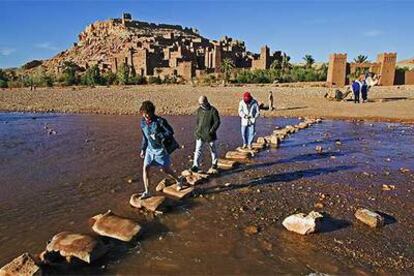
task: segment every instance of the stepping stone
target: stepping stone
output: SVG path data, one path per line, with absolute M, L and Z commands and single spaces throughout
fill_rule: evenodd
M 88 235 L 68 232 L 62 232 L 55 235 L 52 239 L 47 245 L 46 250 L 48 252 L 57 252 L 69 262 L 71 262 L 71 258 L 75 257 L 87 263 L 90 263 L 98 259 L 104 255 L 107 251 L 107 247 L 100 240 Z
M 188 195 L 192 193 L 194 189 L 194 187 L 185 187 L 179 191 L 177 191 L 177 184 L 174 184 L 163 189 L 163 192 L 168 195 L 181 199 Z
M 123 218 L 114 214 L 109 210 L 104 214 L 100 214 L 93 217 L 94 223 L 92 227 L 93 231 L 98 234 L 102 236 L 110 237 L 116 239 L 127 242 L 131 241 L 133 237 L 137 235 L 141 231 L 141 226 L 132 220 L 131 219 Z
M 164 179 L 160 181 L 158 185 L 156 186 L 155 190 L 158 192 L 162 191 L 165 187 L 175 184 L 176 184 L 176 181 L 174 179 L 168 178 L 164 178 Z
M 241 161 L 247 161 L 251 156 L 251 154 L 246 152 L 230 151 L 226 153 L 225 158 L 228 159 L 235 159 Z
M 288 230 L 302 235 L 306 235 L 317 231 L 317 227 L 323 217 L 320 213 L 312 211 L 307 215 L 303 213 L 300 213 L 292 215 L 284 219 L 282 223 L 284 227 Z
M 257 140 L 257 144 L 260 144 L 264 146 L 264 148 L 267 143 L 264 137 L 258 137 Z
M 273 135 L 271 136 L 270 137 L 270 144 L 272 147 L 276 147 L 277 148 L 279 146 L 280 142 L 280 140 L 278 136 L 274 135 Z
M 202 178 L 208 179 L 209 177 L 208 173 L 205 173 L 201 171 L 197 172 L 193 172 L 190 170 L 185 170 L 180 174 L 184 177 L 190 176 L 192 175 L 196 175 Z
M 219 169 L 225 170 L 229 170 L 235 168 L 237 164 L 237 161 L 224 159 L 219 159 L 217 165 Z
M 384 224 L 384 217 L 383 217 L 379 214 L 373 211 L 364 208 L 360 208 L 356 211 L 355 216 L 356 218 L 365 224 L 373 228 L 382 227 Z
M 139 208 L 139 209 L 144 208 L 150 211 L 155 212 L 165 200 L 166 198 L 163 196 L 152 196 L 148 198 L 142 199 L 138 198 L 141 196 L 138 194 L 133 194 L 131 197 L 129 202 L 132 207 Z
M 193 186 L 196 185 L 200 184 L 208 178 L 201 177 L 198 173 L 192 173 L 194 174 L 185 177 L 187 183 Z
M 258 151 L 253 149 L 244 148 L 240 147 L 238 147 L 237 146 L 236 151 L 243 153 L 248 153 L 252 156 L 254 156 L 257 152 L 258 154 Z
M 256 142 L 257 143 L 252 143 L 252 148 L 257 151 L 263 150 L 266 146 L 266 143 L 262 143 Z
M 298 128 L 300 129 L 304 129 L 308 127 L 310 125 L 306 124 L 308 123 L 302 122 L 298 124 Z
M 207 171 L 208 176 L 209 175 L 218 175 L 219 174 L 219 170 L 211 168 Z
M 28 253 L 24 253 L 7 264 L 3 266 L 0 270 L 0 275 L 3 276 L 7 276 L 18 275 L 22 276 L 41 275 L 42 273 L 40 268 L 37 264 L 37 263 L 32 256 Z

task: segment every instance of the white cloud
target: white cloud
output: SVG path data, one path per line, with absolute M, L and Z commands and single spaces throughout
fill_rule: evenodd
M 12 53 L 16 51 L 16 49 L 12 48 L 4 47 L 0 47 L 0 55 L 4 56 L 8 56 L 12 54 Z
M 51 51 L 56 51 L 60 49 L 52 44 L 53 43 L 48 42 L 45 42 L 41 43 L 35 44 L 35 47 L 38 48 Z
M 383 33 L 382 31 L 375 29 L 371 30 L 369 30 L 363 33 L 364 36 L 371 37 L 376 37 L 382 35 Z

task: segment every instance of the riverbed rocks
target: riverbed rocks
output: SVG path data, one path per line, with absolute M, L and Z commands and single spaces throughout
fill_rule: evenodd
M 237 165 L 238 164 L 237 161 L 224 159 L 219 159 L 217 165 L 219 169 L 224 170 L 229 170 L 234 169 Z
M 123 241 L 128 242 L 140 232 L 141 226 L 137 223 L 130 219 L 120 217 L 116 215 L 109 210 L 104 214 L 98 214 L 91 219 L 95 222 L 92 227 L 93 231 L 99 235 L 109 237 Z
M 158 183 L 155 189 L 158 192 L 162 191 L 165 187 L 175 184 L 176 184 L 176 181 L 173 179 L 169 178 L 165 178 Z
M 230 151 L 226 153 L 225 158 L 228 159 L 242 161 L 247 161 L 251 156 L 251 154 L 247 152 Z
M 373 228 L 378 228 L 384 226 L 384 217 L 377 213 L 368 209 L 363 208 L 359 208 L 355 213 L 355 217 L 360 221 L 365 224 Z
M 152 212 L 156 212 L 160 207 L 165 200 L 165 196 L 152 196 L 148 198 L 142 199 L 141 199 L 139 194 L 132 194 L 129 202 L 131 206 L 140 209 L 144 208 Z
M 189 195 L 194 191 L 194 187 L 185 187 L 178 191 L 177 190 L 177 184 L 174 184 L 163 189 L 163 193 L 164 193 L 170 196 L 174 197 L 178 199 L 181 199 Z
M 320 225 L 323 215 L 318 212 L 312 211 L 307 215 L 303 213 L 294 214 L 290 216 L 289 216 L 283 220 L 282 225 L 288 230 L 299 234 L 304 235 L 310 234 L 316 232 L 318 229 L 318 225 Z
M 63 257 L 70 263 L 72 258 L 74 257 L 83 261 L 87 263 L 90 263 L 100 258 L 107 252 L 107 248 L 102 241 L 96 238 L 89 235 L 67 232 L 67 231 L 56 234 L 47 245 L 46 250 L 48 252 L 57 252 Z
M 7 264 L 3 266 L 0 270 L 0 276 L 13 276 L 15 275 L 24 276 L 41 275 L 41 269 L 36 260 L 28 253 L 25 253 L 17 257 Z
M 247 153 L 251 155 L 249 156 L 253 156 L 251 157 L 255 156 L 256 153 L 258 153 L 258 151 L 254 149 L 245 148 L 241 147 L 237 147 L 236 150 L 237 151 L 243 153 Z

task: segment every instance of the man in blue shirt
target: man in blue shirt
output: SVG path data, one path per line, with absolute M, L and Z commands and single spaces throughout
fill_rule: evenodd
M 172 128 L 165 119 L 155 115 L 155 105 L 150 101 L 144 101 L 140 108 L 140 112 L 142 115 L 141 123 L 142 137 L 142 143 L 140 157 L 144 158 L 143 173 L 143 178 L 145 190 L 141 197 L 142 198 L 150 197 L 149 187 L 150 183 L 149 175 L 151 167 L 156 166 L 160 167 L 166 174 L 177 182 L 177 189 L 181 191 L 182 185 L 182 177 L 177 177 L 173 170 L 171 168 L 171 164 L 170 155 L 165 145 L 165 141 L 172 138 L 174 133 Z

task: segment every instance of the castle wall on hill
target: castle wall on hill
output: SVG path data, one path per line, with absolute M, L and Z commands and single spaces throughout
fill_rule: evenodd
M 236 68 L 255 69 L 269 69 L 273 61 L 281 58 L 280 50 L 270 55 L 270 50 L 266 45 L 261 48 L 260 54 L 256 55 L 247 52 L 244 42 L 225 36 L 218 40 L 211 40 L 201 37 L 197 30 L 183 27 L 178 25 L 158 24 L 137 21 L 128 13 L 124 13 L 121 18 L 111 19 L 107 21 L 98 21 L 89 25 L 78 35 L 78 40 L 73 47 L 54 59 L 51 63 L 54 68 L 60 69 L 64 61 L 72 61 L 84 69 L 95 64 L 103 71 L 111 71 L 115 73 L 122 67 L 126 67 L 133 72 L 142 76 L 179 76 L 185 79 L 190 79 L 197 75 L 201 76 L 206 73 L 221 73 L 223 60 L 230 60 Z

